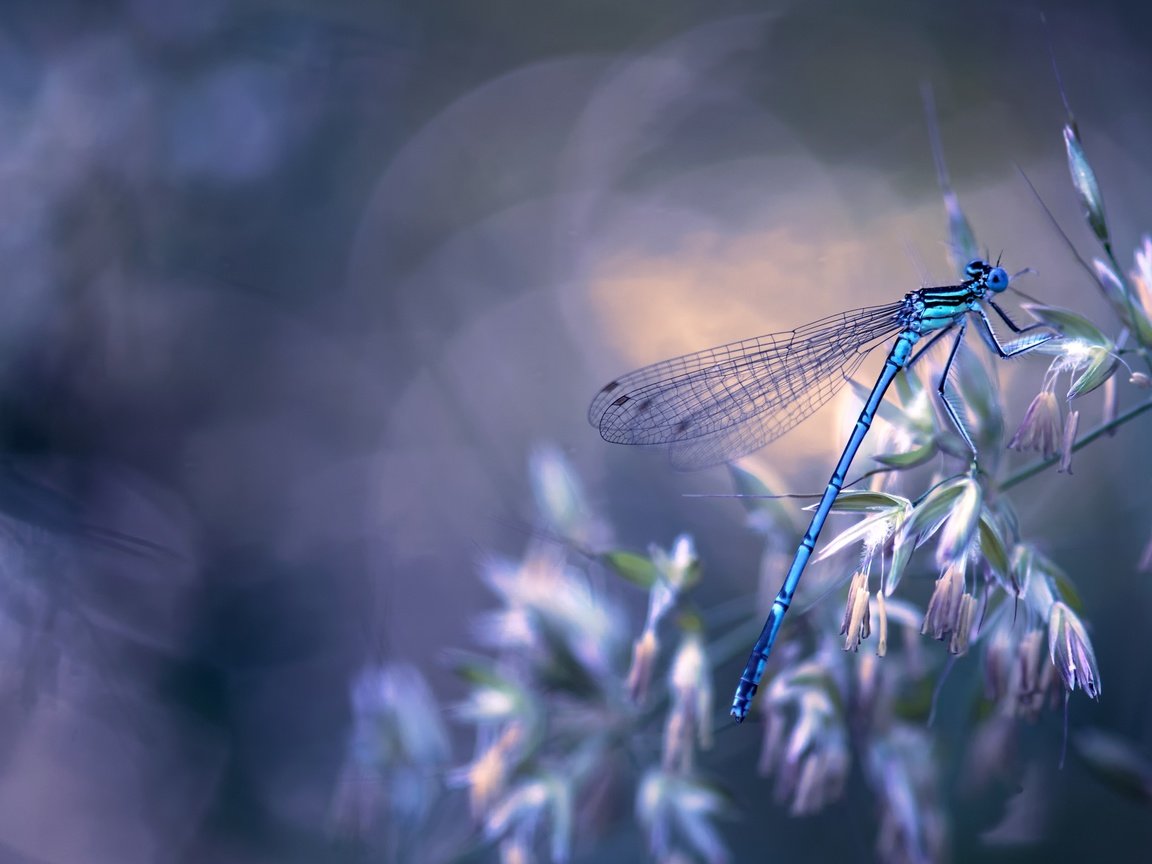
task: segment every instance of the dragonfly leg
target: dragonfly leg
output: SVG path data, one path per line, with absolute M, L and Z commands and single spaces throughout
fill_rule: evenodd
M 937 390 L 941 402 L 945 411 L 972 454 L 972 463 L 976 463 L 978 455 L 977 449 L 970 435 L 956 409 L 947 397 L 946 388 L 949 373 L 965 333 L 965 324 L 961 322 L 957 325 L 958 331 L 940 377 Z
M 1054 338 L 1056 334 L 1050 331 L 1044 334 L 1013 341 L 1007 345 L 1000 343 L 992 329 L 990 320 L 982 308 L 977 308 L 977 312 L 982 325 L 981 334 L 986 344 L 1002 358 L 1008 358 L 1025 352 Z M 990 298 L 985 299 L 1015 334 L 1024 334 L 1046 326 L 1040 322 L 1021 328 Z
M 1014 333 L 1021 334 L 1047 326 L 1042 323 L 1038 322 L 1022 327 L 1016 324 L 998 304 L 990 297 L 986 297 L 985 300 L 997 313 L 1000 317 Z

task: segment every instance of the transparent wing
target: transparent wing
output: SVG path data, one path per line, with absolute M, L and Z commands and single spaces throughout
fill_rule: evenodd
M 674 463 L 683 468 L 702 467 L 735 459 L 752 452 L 785 433 L 826 403 L 855 371 L 872 348 L 901 329 L 902 302 L 836 314 L 793 330 L 736 342 L 647 366 L 613 381 L 602 389 L 589 408 L 589 420 L 609 442 L 645 445 L 669 445 Z

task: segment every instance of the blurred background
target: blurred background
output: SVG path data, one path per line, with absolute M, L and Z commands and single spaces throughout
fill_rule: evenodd
M 235 862 L 387 860 L 330 842 L 330 813 L 350 726 L 349 683 L 365 662 L 411 661 L 445 706 L 465 692 L 444 662 L 445 650 L 471 645 L 469 622 L 493 601 L 476 573 L 486 554 L 519 555 L 534 533 L 527 457 L 538 442 L 554 442 L 570 460 L 622 548 L 642 549 L 690 530 L 704 564 L 706 601 L 752 591 L 761 549 L 737 503 L 683 495 L 731 490 L 724 471 L 676 474 L 659 455 L 604 444 L 584 418 L 590 397 L 615 374 L 665 357 L 894 299 L 922 284 L 951 282 L 946 228 L 920 93 L 932 84 L 951 178 L 982 245 L 1026 276 L 1028 292 L 1114 327 L 1109 311 L 1016 170 L 1021 166 L 1084 254 L 1095 252 L 1067 175 L 1049 38 L 1106 200 L 1118 256 L 1125 267 L 1152 218 L 1151 9 L 1140 3 L 875 2 L 387 2 L 383 0 L 127 0 L 119 3 L 5 1 L 0 19 L 0 529 L 0 860 L 18 862 Z M 1069 723 L 1107 728 L 1152 754 L 1150 585 L 1136 566 L 1152 528 L 1150 421 L 1143 418 L 1078 454 L 1073 476 L 1047 473 L 1022 486 L 1014 499 L 1025 523 L 1080 586 L 1106 688 L 1099 704 L 1074 695 Z M 1061 720 L 1049 716 L 1034 732 L 1046 750 L 1051 801 L 1027 844 L 991 845 L 978 837 L 999 818 L 978 800 L 953 800 L 953 860 L 1050 861 L 1095 854 L 1112 861 L 1147 861 L 1152 848 L 1149 811 L 1096 781 L 1074 760 L 1057 772 Z M 760 860 L 756 846 L 770 836 L 780 860 L 872 855 L 873 816 L 862 792 L 814 819 L 788 820 L 755 773 L 755 746 L 723 733 L 709 764 L 729 781 L 744 819 L 725 828 L 735 860 Z M 761 454 L 790 491 L 817 489 L 842 443 L 840 405 Z M 623 826 L 575 847 L 577 860 L 638 860 L 644 840 Z M 1009 365 L 1008 423 L 1018 423 L 1045 365 L 1027 358 Z M 645 597 L 621 583 L 620 600 L 639 623 Z M 742 660 L 717 670 L 723 697 Z M 468 760 L 467 739 L 456 739 L 455 762 Z

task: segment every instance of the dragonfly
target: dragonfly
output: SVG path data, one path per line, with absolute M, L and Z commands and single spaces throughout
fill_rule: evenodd
M 1012 279 L 1004 268 L 976 258 L 966 265 L 960 284 L 915 289 L 896 302 L 836 314 L 792 330 L 739 341 L 650 365 L 611 381 L 600 390 L 589 408 L 589 420 L 607 442 L 637 445 L 664 445 L 676 467 L 691 469 L 728 462 L 754 452 L 799 424 L 834 396 L 874 348 L 896 337 L 823 493 L 740 678 L 729 714 L 739 723 L 744 720 L 761 681 L 772 648 L 829 513 L 887 389 L 899 372 L 908 368 L 948 334 L 955 334 L 936 389 L 944 409 L 977 463 L 977 448 L 946 392 L 949 371 L 971 320 L 985 343 L 1002 359 L 1019 355 L 1057 336 L 1054 332 L 1029 333 L 1046 325 L 1018 326 L 993 298 L 1007 290 Z M 1016 336 L 1005 344 L 998 339 L 985 307 L 991 308 Z

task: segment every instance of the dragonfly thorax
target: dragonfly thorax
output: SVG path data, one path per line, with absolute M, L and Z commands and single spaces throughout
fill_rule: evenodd
M 961 285 L 926 288 L 920 289 L 907 295 L 901 313 L 901 319 L 905 329 L 917 334 L 921 334 L 949 327 L 978 306 L 983 293 L 977 293 L 967 282 Z
M 1007 289 L 1010 280 L 1006 270 L 977 259 L 969 263 L 964 272 L 969 278 L 957 285 L 923 288 L 906 295 L 903 308 L 900 313 L 901 321 L 907 329 L 919 334 L 931 331 L 944 329 L 956 323 L 967 313 L 976 311 L 989 292 L 998 294 Z

